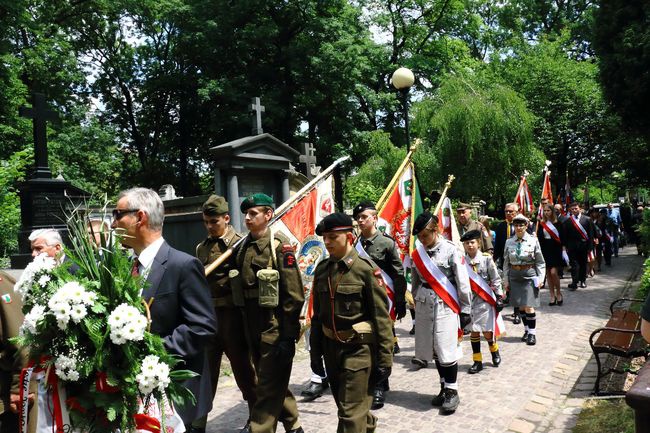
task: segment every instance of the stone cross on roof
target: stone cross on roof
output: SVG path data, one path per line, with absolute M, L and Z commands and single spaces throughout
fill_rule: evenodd
M 252 119 L 252 135 L 259 135 L 263 133 L 261 115 L 262 112 L 265 112 L 265 107 L 261 105 L 260 98 L 256 97 L 251 100 L 250 111 Z
M 20 116 L 33 119 L 33 131 L 35 152 L 35 171 L 33 177 L 38 178 L 51 178 L 52 176 L 48 163 L 47 140 L 47 129 L 46 121 L 57 119 L 57 114 L 52 110 L 48 108 L 45 95 L 38 93 L 33 93 L 32 107 L 20 107 L 19 112 Z

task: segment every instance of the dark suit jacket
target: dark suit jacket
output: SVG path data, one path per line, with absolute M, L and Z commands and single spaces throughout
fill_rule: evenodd
M 503 258 L 504 249 L 507 238 L 507 229 L 508 221 L 503 221 L 495 228 L 495 233 L 494 256 L 495 262 Z M 515 233 L 514 228 L 510 222 L 511 228 L 510 233 L 513 237 Z
M 571 220 L 572 217 L 568 217 L 562 224 L 563 231 L 561 236 L 562 244 L 568 250 L 575 250 L 579 248 L 584 248 L 588 251 L 593 248 L 594 232 L 594 224 L 590 217 L 580 214 L 579 223 L 585 230 L 588 236 L 588 240 L 585 240 L 581 232 L 573 224 Z
M 217 323 L 208 285 L 204 275 L 204 267 L 196 258 L 172 248 L 164 241 L 157 254 L 147 277 L 148 284 L 143 291 L 142 296 L 147 302 L 153 297 L 153 302 L 150 308 L 151 316 L 151 332 L 162 337 L 166 348 L 171 354 L 178 355 L 185 363 L 180 368 L 194 371 L 200 375 L 183 383 L 195 396 L 196 404 L 176 408 L 186 425 L 206 414 L 212 409 L 211 376 L 207 359 L 209 347 L 213 344 L 217 328 Z

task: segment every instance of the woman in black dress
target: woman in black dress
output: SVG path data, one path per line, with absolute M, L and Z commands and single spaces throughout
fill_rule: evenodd
M 551 301 L 550 306 L 563 305 L 563 297 L 560 290 L 560 280 L 558 270 L 564 267 L 564 260 L 562 254 L 561 231 L 561 227 L 557 219 L 553 206 L 546 203 L 543 207 L 543 217 L 538 227 L 537 235 L 546 264 L 546 279 L 550 292 Z

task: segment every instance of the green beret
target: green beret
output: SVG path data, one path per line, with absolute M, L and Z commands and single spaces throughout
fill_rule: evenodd
M 228 202 L 223 197 L 212 194 L 203 205 L 202 210 L 204 214 L 209 215 L 217 215 L 224 214 L 229 212 Z
M 457 207 L 456 210 L 457 211 L 465 210 L 468 209 L 472 209 L 472 207 L 471 205 L 466 203 L 460 202 Z
M 326 232 L 339 231 L 353 231 L 353 222 L 350 216 L 346 214 L 338 212 L 330 214 L 323 218 L 317 226 L 315 230 L 316 234 L 320 236 Z
M 250 208 L 257 206 L 264 206 L 274 208 L 273 199 L 269 196 L 265 194 L 261 193 L 256 193 L 246 198 L 241 204 L 240 208 L 242 213 L 246 213 Z

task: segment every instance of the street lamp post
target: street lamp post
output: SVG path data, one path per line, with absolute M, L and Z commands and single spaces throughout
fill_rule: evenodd
M 414 84 L 415 78 L 413 72 L 407 68 L 401 67 L 394 72 L 391 79 L 392 85 L 401 93 L 402 99 L 404 120 L 405 122 L 406 148 L 410 145 L 409 117 L 408 112 L 408 95 L 410 87 Z

